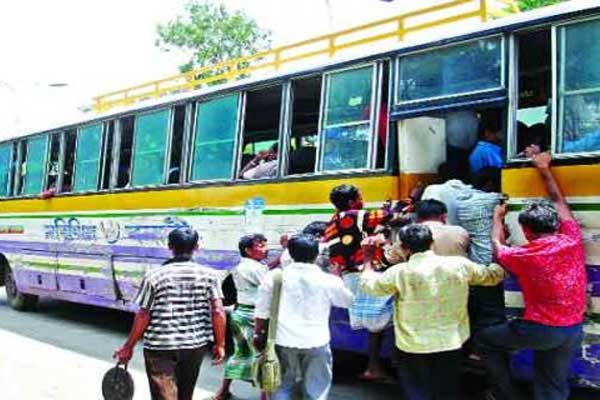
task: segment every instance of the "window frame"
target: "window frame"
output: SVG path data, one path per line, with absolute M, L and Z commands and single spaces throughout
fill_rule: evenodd
M 394 81 L 393 104 L 397 107 L 402 107 L 411 105 L 426 104 L 445 99 L 452 99 L 477 95 L 491 94 L 507 88 L 506 68 L 507 70 L 506 61 L 507 46 L 505 34 L 501 33 L 494 33 L 496 34 L 487 35 L 445 44 L 433 47 L 428 47 L 396 55 L 394 61 Z M 501 81 L 499 86 L 492 88 L 452 94 L 436 96 L 404 101 L 400 100 L 400 66 L 402 58 L 416 54 L 438 51 L 438 50 L 462 45 L 479 41 L 499 38 L 501 51 L 500 57 L 501 61 L 500 70 L 500 75 Z
M 71 191 L 67 193 L 79 194 L 99 192 L 98 188 L 101 177 L 102 165 L 102 155 L 104 150 L 104 146 L 106 125 L 103 121 L 94 121 L 77 126 L 76 131 L 76 138 L 74 151 L 75 153 L 73 164 L 73 173 L 71 185 Z M 88 127 L 94 126 L 95 125 L 100 125 L 100 143 L 98 157 L 98 167 L 96 173 L 96 185 L 95 189 L 77 191 L 75 187 L 77 176 L 77 154 L 79 143 L 79 138 L 82 130 Z
M 49 146 L 49 134 L 45 132 L 21 138 L 17 141 L 20 143 L 19 151 L 19 157 L 18 162 L 20 167 L 23 161 L 26 163 L 26 174 L 21 176 L 21 179 L 18 197 L 37 197 L 43 192 L 46 184 L 46 170 L 48 158 Z M 42 175 L 39 192 L 35 193 L 24 193 L 26 179 L 30 152 L 29 149 L 29 144 L 31 141 L 42 137 L 45 138 L 45 144 L 43 153 L 42 168 Z M 24 161 L 23 156 L 22 145 L 23 141 L 27 147 L 27 154 Z M 16 171 L 18 174 L 20 171 Z
M 380 81 L 382 77 L 378 74 L 378 70 L 381 60 L 374 60 L 369 62 L 364 62 L 356 64 L 343 68 L 329 70 L 322 73 L 322 83 L 320 112 L 317 145 L 317 156 L 315 164 L 315 174 L 320 175 L 334 175 L 365 172 L 373 170 L 373 150 L 377 135 L 378 125 L 376 117 L 379 113 L 378 107 L 376 107 L 381 87 Z M 369 122 L 371 130 L 367 152 L 367 159 L 366 166 L 362 168 L 351 168 L 336 170 L 323 170 L 325 134 L 325 122 L 328 103 L 329 76 L 336 74 L 361 69 L 367 67 L 372 67 L 371 86 L 370 113 Z M 362 123 L 346 123 L 344 124 L 337 124 L 331 126 L 356 126 Z
M 591 151 L 573 152 L 557 152 L 561 132 L 559 132 L 560 123 L 559 116 L 563 114 L 564 100 L 559 104 L 559 87 L 560 81 L 559 72 L 559 45 L 561 44 L 559 36 L 559 30 L 565 28 L 570 25 L 574 25 L 593 21 L 600 22 L 600 16 L 589 16 L 584 18 L 580 18 L 553 24 L 551 32 L 552 48 L 552 112 L 551 119 L 552 123 L 551 138 L 551 149 L 554 159 L 567 159 L 597 157 L 600 155 L 600 149 Z M 600 88 L 593 90 L 600 95 Z M 564 67 L 560 71 L 562 75 L 564 72 Z M 564 94 L 560 97 L 564 99 Z M 561 51 L 564 53 L 564 49 Z
M 6 142 L 0 143 L 0 147 L 7 146 L 9 150 L 9 159 L 8 166 L 6 172 L 6 176 L 7 180 L 6 185 L 6 195 L 0 195 L 0 199 L 4 199 L 12 197 L 13 190 L 12 185 L 14 177 L 14 173 L 11 173 L 14 167 L 13 165 L 14 147 L 12 140 Z

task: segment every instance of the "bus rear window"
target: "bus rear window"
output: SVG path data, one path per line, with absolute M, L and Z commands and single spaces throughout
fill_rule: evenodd
M 132 184 L 135 186 L 158 185 L 164 183 L 164 175 L 166 148 L 167 139 L 170 122 L 170 110 L 164 108 L 163 110 L 141 115 L 136 118 L 135 129 L 133 168 Z
M 79 130 L 77 137 L 73 190 L 75 192 L 92 191 L 97 189 L 100 169 L 100 156 L 102 140 L 102 124 L 98 123 L 93 125 L 87 126 Z

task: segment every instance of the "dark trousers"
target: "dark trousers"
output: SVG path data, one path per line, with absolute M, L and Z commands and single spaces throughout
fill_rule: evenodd
M 484 329 L 476 335 L 475 339 L 483 355 L 486 367 L 500 394 L 507 399 L 517 399 L 521 397 L 510 376 L 509 357 L 509 352 L 524 349 L 532 349 L 534 353 L 534 373 L 533 382 L 535 400 L 566 400 L 569 395 L 568 373 L 571 361 L 581 343 L 583 334 L 581 324 L 567 327 L 553 327 L 520 320 L 515 320 L 510 322 Z
M 401 398 L 408 400 L 457 400 L 461 398 L 460 392 L 461 350 L 423 354 L 399 352 L 396 356 L 396 364 L 398 367 L 398 375 L 403 397 Z
M 201 364 L 207 347 L 192 349 L 168 350 L 152 350 L 144 349 L 144 357 L 151 395 L 152 400 L 191 400 Z
M 503 283 L 495 286 L 472 286 L 469 290 L 469 296 L 468 309 L 471 327 L 471 331 L 473 334 L 482 329 L 495 325 L 501 324 L 506 321 L 505 312 L 504 290 Z

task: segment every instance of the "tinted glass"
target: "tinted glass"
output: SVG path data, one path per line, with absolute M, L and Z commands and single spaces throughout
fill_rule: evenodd
M 559 134 L 557 150 L 564 153 L 593 152 L 600 151 L 600 67 L 600 21 L 596 20 L 566 26 L 559 29 L 559 46 L 558 50 L 559 60 L 559 121 L 558 126 Z
M 9 195 L 9 190 L 10 176 L 12 169 L 12 144 L 4 144 L 0 146 L 0 196 L 5 197 Z
M 332 74 L 328 76 L 327 89 L 327 108 L 326 113 L 325 126 L 339 125 L 359 121 L 368 121 L 370 118 L 370 110 L 372 90 L 373 71 L 373 67 L 369 66 L 364 68 L 342 72 Z
M 83 128 L 78 132 L 77 137 L 74 177 L 73 191 L 77 192 L 86 191 L 92 191 L 97 189 L 100 161 L 102 134 L 102 124 L 95 124 Z
M 27 195 L 39 194 L 42 190 L 42 186 L 45 168 L 44 167 L 46 160 L 47 136 L 41 136 L 41 137 L 27 140 L 27 155 L 25 167 L 24 181 L 22 194 Z
M 136 118 L 135 127 L 133 174 L 133 186 L 158 185 L 164 183 L 164 169 L 167 138 L 169 125 L 170 111 L 166 109 L 147 114 L 141 115 Z
M 501 87 L 502 83 L 501 75 L 502 69 L 502 42 L 500 38 L 478 40 L 429 51 L 422 52 L 401 57 L 399 61 L 399 82 L 397 99 L 402 102 L 466 93 Z
M 192 180 L 230 179 L 232 172 L 232 167 L 234 156 L 234 146 L 237 129 L 238 113 L 238 103 L 239 93 L 196 104 L 196 122 L 194 151 L 192 169 Z

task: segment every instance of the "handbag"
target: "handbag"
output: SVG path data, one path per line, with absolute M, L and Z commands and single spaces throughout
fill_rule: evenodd
M 122 365 L 118 364 L 106 372 L 102 381 L 102 395 L 105 400 L 129 400 L 133 399 L 134 393 L 134 382 L 131 376 L 127 370 L 127 365 Z
M 277 328 L 282 282 L 282 271 L 278 269 L 273 271 L 273 296 L 271 306 L 266 345 L 264 351 L 257 356 L 252 365 L 252 374 L 255 385 L 265 392 L 273 392 L 281 385 L 281 372 L 280 363 L 275 350 L 275 340 Z

